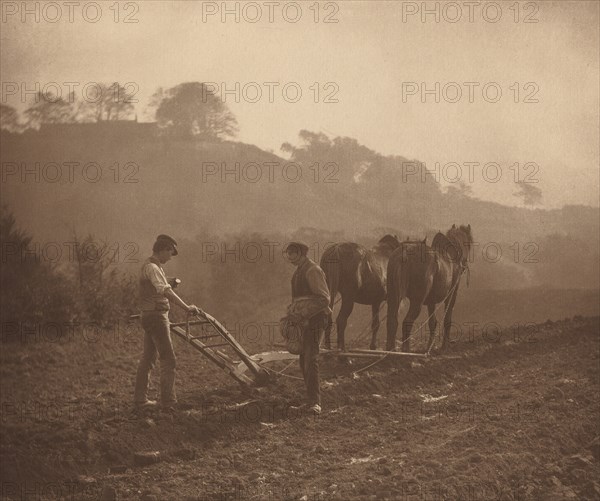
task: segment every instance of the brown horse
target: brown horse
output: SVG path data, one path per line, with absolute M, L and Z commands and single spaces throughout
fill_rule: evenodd
M 345 331 L 348 319 L 353 309 L 355 303 L 371 305 L 372 311 L 372 318 L 371 327 L 372 331 L 371 350 L 376 348 L 376 335 L 380 325 L 379 316 L 380 305 L 386 299 L 386 281 L 387 263 L 390 255 L 399 245 L 398 237 L 387 234 L 372 249 L 368 250 L 358 244 L 349 242 L 339 243 L 327 248 L 322 257 L 320 264 L 325 273 L 330 292 L 330 308 L 333 309 L 334 302 L 338 291 L 342 299 L 341 308 L 336 320 L 337 328 L 337 346 L 340 351 L 345 351 Z M 332 314 L 330 315 L 325 332 L 325 349 L 331 349 Z
M 427 352 L 431 350 L 434 341 L 437 322 L 435 315 L 436 304 L 445 301 L 444 328 L 442 350 L 448 341 L 452 315 L 462 273 L 467 267 L 469 249 L 473 241 L 470 225 L 457 228 L 454 224 L 446 234 L 439 233 L 435 236 L 430 247 L 424 242 L 415 243 L 411 242 L 403 243 L 393 252 L 388 261 L 387 332 L 387 350 L 395 351 L 396 333 L 398 325 L 397 317 L 399 305 L 403 298 L 409 298 L 410 305 L 402 326 L 402 352 L 409 352 L 409 339 L 414 322 L 419 315 L 423 304 L 427 305 L 429 316 L 429 328 L 430 334 Z

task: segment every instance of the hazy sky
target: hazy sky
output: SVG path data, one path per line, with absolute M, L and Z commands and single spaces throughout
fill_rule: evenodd
M 473 7 L 472 23 L 466 3 L 424 2 L 432 10 L 439 4 L 439 24 L 434 15 L 408 14 L 413 9 L 420 9 L 422 2 L 345 1 L 319 4 L 319 22 L 315 22 L 315 2 L 300 2 L 301 15 L 291 1 L 269 7 L 269 3 L 151 1 L 120 3 L 120 22 L 114 22 L 113 2 L 99 2 L 103 12 L 97 23 L 86 22 L 82 14 L 83 0 L 74 9 L 73 23 L 69 22 L 66 2 L 55 2 L 62 10 L 56 23 L 46 21 L 58 16 L 56 8 L 44 2 L 27 2 L 30 9 L 40 8 L 40 23 L 31 14 L 21 23 L 20 2 L 3 2 L 1 58 L 3 102 L 22 109 L 31 103 L 31 97 L 5 95 L 7 81 L 34 87 L 34 82 L 81 82 L 77 95 L 86 82 L 135 82 L 139 87 L 137 108 L 141 118 L 149 96 L 160 86 L 167 87 L 188 81 L 216 82 L 230 89 L 257 81 L 264 93 L 255 104 L 228 94 L 227 102 L 241 126 L 239 139 L 279 153 L 282 142 L 295 143 L 300 129 L 352 137 L 378 152 L 423 160 L 433 170 L 435 162 L 461 164 L 462 178 L 470 184 L 464 162 L 497 162 L 502 168 L 500 182 L 485 182 L 481 167 L 473 167 L 473 191 L 477 197 L 516 205 L 513 163 L 535 162 L 539 167 L 537 174 L 545 208 L 574 203 L 598 205 L 599 167 L 599 2 L 528 2 L 515 9 L 514 2 L 499 2 L 501 19 L 491 22 L 500 12 L 489 1 Z M 239 5 L 239 24 L 231 13 L 222 23 L 221 6 L 234 10 Z M 291 101 L 298 87 L 303 92 L 299 102 L 286 102 L 281 89 L 289 83 L 287 98 Z M 440 103 L 433 94 L 421 96 L 423 85 L 433 90 L 439 81 Z M 265 82 L 277 82 L 271 104 Z M 139 23 L 124 23 L 122 18 L 130 12 Z M 336 103 L 324 103 L 326 96 L 335 90 Z M 248 99 L 255 98 L 253 85 L 246 86 Z M 97 16 L 94 7 L 87 8 L 88 20 Z M 457 86 L 463 94 L 456 103 L 444 101 L 455 99 Z M 321 89 L 315 104 L 315 81 Z M 203 19 L 203 11 L 219 10 Z M 261 20 L 251 23 L 260 8 Z M 338 23 L 323 23 L 327 15 Z M 503 95 L 492 102 L 499 87 Z M 417 93 L 403 97 L 403 89 Z M 473 89 L 473 102 L 469 102 L 469 88 Z M 271 7 L 274 22 L 268 22 Z

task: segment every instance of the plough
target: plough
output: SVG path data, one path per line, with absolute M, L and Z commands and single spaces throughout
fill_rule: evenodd
M 204 313 L 199 319 L 193 320 L 188 316 L 186 322 L 177 322 L 169 324 L 172 333 L 189 344 L 239 383 L 245 386 L 254 385 L 264 385 L 269 379 L 269 372 L 260 365 L 260 361 L 248 354 L 229 331 L 216 319 L 208 313 Z M 213 327 L 213 332 L 192 335 L 191 327 L 197 325 L 209 325 Z M 221 349 L 225 347 L 230 348 L 240 360 L 234 360 Z M 130 319 L 137 319 L 142 315 L 132 315 Z M 245 374 L 248 370 L 252 374 L 252 378 Z
M 188 316 L 185 322 L 170 322 L 170 329 L 172 333 L 193 347 L 232 378 L 242 385 L 247 386 L 260 386 L 266 384 L 270 379 L 272 374 L 277 372 L 264 367 L 264 364 L 281 361 L 288 361 L 298 359 L 298 355 L 291 354 L 286 351 L 272 351 L 249 355 L 236 339 L 218 320 L 207 312 L 193 320 Z M 429 353 L 412 353 L 359 349 L 351 349 L 344 351 L 320 349 L 320 353 L 328 356 L 366 358 L 401 357 L 427 358 Z M 199 335 L 193 335 L 191 328 L 200 325 L 207 325 L 214 328 L 207 333 L 203 332 Z M 223 348 L 228 348 L 238 357 L 237 361 L 223 351 Z M 142 318 L 139 314 L 130 316 L 132 320 Z

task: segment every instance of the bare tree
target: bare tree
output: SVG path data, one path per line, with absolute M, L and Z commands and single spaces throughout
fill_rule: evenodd
M 52 94 L 46 94 L 39 91 L 35 99 L 35 103 L 25 111 L 26 121 L 26 125 L 31 128 L 38 128 L 44 123 L 67 123 L 74 122 L 76 117 L 76 112 L 75 99 L 73 93 L 69 94 L 67 100 Z
M 77 113 L 78 121 L 94 121 L 98 122 L 105 121 L 131 119 L 135 110 L 133 102 L 133 95 L 122 86 L 116 82 L 109 84 L 98 84 L 98 89 L 96 94 L 89 97 L 89 101 L 79 104 Z

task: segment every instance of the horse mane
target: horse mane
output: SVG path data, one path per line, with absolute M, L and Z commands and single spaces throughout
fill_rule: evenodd
M 449 230 L 446 235 L 440 232 L 439 232 L 434 236 L 431 247 L 435 250 L 443 250 L 448 248 L 448 247 L 453 245 L 452 242 L 448 236 Z
M 466 238 L 468 242 L 473 242 L 472 230 L 470 225 L 464 226 L 466 225 L 461 225 L 457 228 L 454 224 L 446 233 L 446 237 L 452 240 L 456 239 L 456 235 L 462 233 Z
M 399 247 L 400 243 L 397 236 L 396 235 L 386 234 L 378 241 L 378 246 L 381 245 L 387 245 L 392 250 L 397 249 L 395 248 Z
M 432 248 L 436 249 L 438 252 L 441 251 L 442 255 L 448 259 L 455 262 L 464 262 L 466 258 L 463 254 L 469 250 L 463 248 L 466 244 L 467 248 L 473 241 L 472 231 L 470 225 L 461 225 L 457 228 L 455 224 L 444 235 L 440 232 L 434 237 L 434 241 L 432 244 Z

